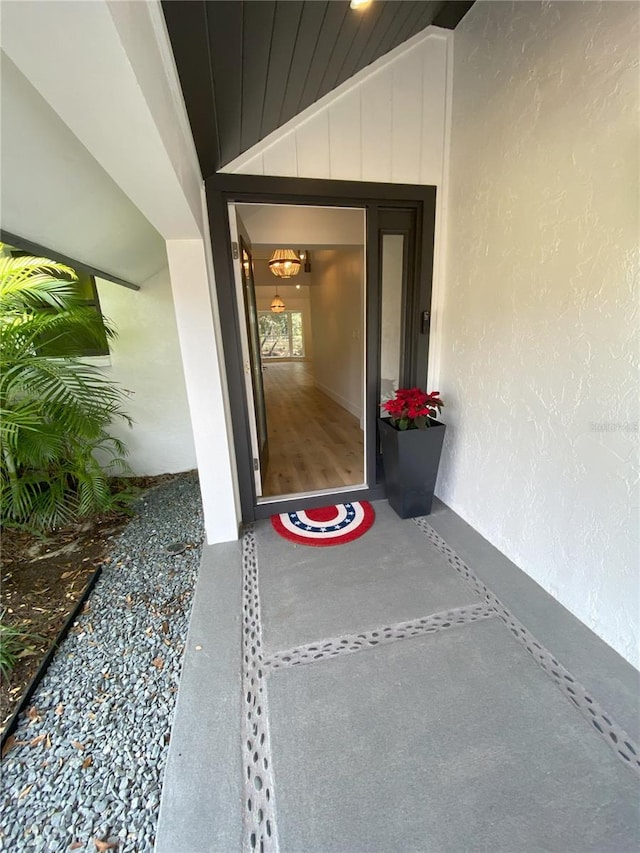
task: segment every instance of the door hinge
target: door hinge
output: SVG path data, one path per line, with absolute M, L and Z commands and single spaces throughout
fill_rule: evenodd
M 232 253 L 233 259 L 239 259 L 239 246 L 237 242 L 232 242 Z
M 254 471 L 259 471 L 259 461 L 256 457 L 255 459 L 254 457 L 253 462 Z

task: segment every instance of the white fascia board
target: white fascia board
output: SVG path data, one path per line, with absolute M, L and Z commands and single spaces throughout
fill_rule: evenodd
M 69 0 L 50 2 L 36 0 L 32 2 L 4 3 L 2 7 L 2 47 L 19 69 L 116 183 L 165 239 L 201 238 L 202 223 L 187 199 L 184 189 L 119 33 L 108 4 L 103 0 L 79 3 Z
M 202 176 L 172 49 L 163 12 L 159 0 L 124 0 L 106 0 L 121 41 L 152 114 L 157 127 L 192 212 L 202 231 L 206 220 L 203 216 L 201 201 Z

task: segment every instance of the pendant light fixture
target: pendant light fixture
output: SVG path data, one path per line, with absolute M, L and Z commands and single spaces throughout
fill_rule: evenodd
M 279 295 L 276 290 L 275 295 L 270 305 L 271 312 L 278 314 L 283 312 L 285 309 L 284 303 Z
M 270 271 L 276 276 L 282 278 L 289 278 L 298 274 L 300 270 L 301 264 L 300 259 L 293 249 L 276 249 L 268 263 Z

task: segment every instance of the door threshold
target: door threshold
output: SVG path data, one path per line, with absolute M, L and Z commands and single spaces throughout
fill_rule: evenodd
M 253 516 L 254 520 L 266 519 L 275 514 L 311 509 L 327 506 L 332 500 L 342 503 L 365 500 L 372 501 L 383 499 L 385 495 L 384 485 L 380 484 L 370 487 L 365 484 L 356 486 L 338 489 L 316 491 L 279 496 L 275 499 L 259 498 L 254 507 Z
M 286 501 L 299 500 L 303 500 L 309 498 L 332 495 L 349 494 L 354 491 L 367 490 L 368 486 L 364 483 L 346 487 L 344 486 L 331 489 L 314 490 L 306 492 L 292 493 L 277 496 L 261 497 L 257 498 L 257 504 L 260 505 L 281 503 Z

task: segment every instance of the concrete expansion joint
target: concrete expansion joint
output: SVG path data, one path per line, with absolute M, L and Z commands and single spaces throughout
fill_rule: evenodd
M 495 595 L 475 574 L 471 569 L 431 526 L 424 517 L 413 520 L 433 546 L 444 556 L 447 561 L 483 600 L 506 627 L 511 635 L 523 646 L 536 663 L 604 740 L 622 762 L 640 776 L 640 748 L 622 727 L 617 724 L 612 718 L 574 677 L 499 600 Z
M 260 605 L 258 586 L 258 568 L 254 528 L 251 524 L 245 530 L 243 537 L 242 557 L 243 609 L 242 644 L 242 682 L 243 696 L 242 733 L 244 779 L 243 802 L 243 850 L 253 853 L 278 853 L 275 817 L 274 789 L 268 721 L 266 689 L 263 662 Z
M 444 611 L 419 618 L 358 633 L 347 634 L 332 638 L 324 639 L 282 651 L 276 651 L 264 659 L 264 668 L 267 673 L 300 665 L 312 664 L 342 656 L 370 650 L 378 646 L 429 635 L 451 628 L 459 627 L 495 617 L 497 615 L 493 607 L 486 605 L 472 604 Z
M 244 804 L 244 826 L 243 849 L 246 853 L 276 853 L 279 849 L 267 698 L 267 677 L 276 672 L 367 651 L 379 646 L 429 635 L 496 618 L 503 623 L 510 636 L 523 646 L 535 662 L 615 753 L 619 760 L 640 776 L 640 749 L 625 732 L 573 676 L 513 615 L 423 517 L 413 520 L 433 547 L 444 556 L 448 563 L 465 581 L 482 601 L 374 629 L 316 641 L 265 655 L 263 648 L 257 549 L 254 524 L 246 526 L 242 540 L 243 628 L 242 651 Z

